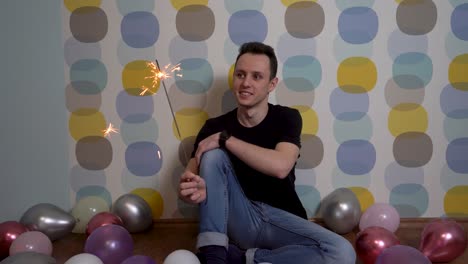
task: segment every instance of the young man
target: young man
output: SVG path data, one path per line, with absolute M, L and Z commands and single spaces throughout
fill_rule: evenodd
M 197 136 L 194 152 L 180 180 L 179 197 L 189 203 L 199 204 L 199 231 L 197 246 L 203 263 L 213 264 L 224 263 L 261 263 L 288 264 L 327 263 L 354 264 L 357 257 L 351 243 L 339 235 L 307 220 L 307 215 L 295 191 L 295 165 L 299 155 L 302 120 L 298 110 L 278 105 L 273 105 L 268 102 L 268 96 L 275 88 L 278 82 L 277 73 L 277 60 L 272 47 L 254 41 L 241 46 L 236 61 L 233 79 L 233 91 L 238 107 L 229 113 L 208 120 Z

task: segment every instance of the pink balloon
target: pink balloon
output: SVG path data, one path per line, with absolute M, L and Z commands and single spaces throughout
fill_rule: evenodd
M 431 261 L 418 250 L 412 247 L 404 245 L 395 245 L 384 250 L 378 257 L 375 264 L 404 264 L 408 263 L 415 264 L 431 264 Z
M 123 226 L 123 223 L 120 217 L 110 212 L 102 212 L 93 216 L 89 221 L 86 228 L 86 235 L 88 236 L 97 228 L 103 226 L 112 224 L 117 225 Z
M 0 261 L 9 255 L 9 249 L 13 241 L 21 234 L 28 231 L 27 227 L 20 223 L 16 221 L 5 221 L 7 222 L 2 222 L 0 225 Z
M 382 227 L 394 233 L 398 229 L 400 222 L 400 216 L 398 212 L 392 205 L 384 203 L 375 203 L 365 210 L 360 219 L 359 226 L 361 231 L 368 227 L 373 226 L 377 226 Z
M 84 253 L 89 253 L 98 256 L 104 264 L 113 264 L 120 263 L 132 255 L 134 246 L 132 237 L 128 231 L 123 226 L 111 224 L 112 225 L 105 225 L 97 228 L 86 238 Z
M 19 235 L 13 242 L 10 247 L 9 252 L 10 255 L 14 255 L 21 252 L 25 252 L 30 251 L 47 255 L 51 255 L 53 250 L 52 243 L 48 236 L 43 233 L 39 231 L 28 231 Z
M 429 258 L 433 262 L 450 262 L 462 254 L 467 246 L 467 235 L 463 227 L 454 220 L 446 219 L 437 219 L 427 224 L 422 231 L 420 244 L 419 248 L 423 254 Z
M 395 234 L 384 228 L 380 227 L 373 226 L 365 229 L 357 234 L 356 241 L 355 240 L 356 251 L 358 256 L 364 264 L 374 264 L 377 257 L 381 254 L 383 250 L 392 246 L 400 244 L 399 239 L 395 235 Z

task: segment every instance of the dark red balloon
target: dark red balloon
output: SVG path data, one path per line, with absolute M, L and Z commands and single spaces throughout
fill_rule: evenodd
M 421 252 L 433 262 L 450 262 L 462 254 L 465 250 L 467 246 L 467 234 L 462 226 L 454 220 L 446 219 L 436 219 L 425 226 L 422 232 L 420 244 L 419 248 Z
M 91 218 L 88 223 L 86 229 L 86 235 L 88 236 L 97 228 L 103 226 L 112 224 L 117 225 L 123 226 L 123 223 L 120 217 L 110 212 L 100 212 Z
M 395 245 L 399 245 L 400 243 L 399 239 L 390 231 L 382 227 L 372 226 L 366 228 L 362 231 L 358 233 L 356 239 L 355 243 L 356 249 L 357 254 L 363 264 L 374 264 L 377 258 L 382 252 L 385 249 Z
M 0 223 L 0 261 L 9 255 L 9 250 L 12 243 L 19 235 L 25 232 L 29 231 L 26 226 L 16 221 L 8 221 Z

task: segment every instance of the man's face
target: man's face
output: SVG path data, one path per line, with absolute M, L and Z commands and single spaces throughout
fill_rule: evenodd
M 269 59 L 266 55 L 246 53 L 241 56 L 238 60 L 234 71 L 233 82 L 233 91 L 239 106 L 244 107 L 251 108 L 263 103 L 268 104 L 268 95 L 275 87 L 277 82 L 277 78 L 270 80 L 270 64 Z

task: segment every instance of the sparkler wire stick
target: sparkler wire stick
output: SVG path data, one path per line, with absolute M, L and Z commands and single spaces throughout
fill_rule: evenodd
M 174 122 L 178 135 L 182 142 L 182 137 L 178 123 L 172 106 L 171 101 L 168 94 L 164 80 L 164 78 L 161 78 L 160 80 L 163 86 L 164 91 L 169 105 L 170 111 L 172 115 Z M 188 157 L 183 144 L 181 146 L 184 153 L 184 159 L 185 157 L 187 164 L 188 162 Z M 155 59 L 156 65 L 158 71 L 162 71 L 161 70 L 159 63 L 157 59 Z

